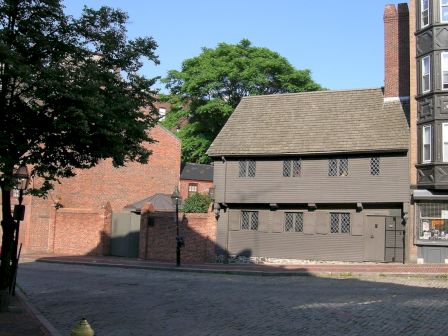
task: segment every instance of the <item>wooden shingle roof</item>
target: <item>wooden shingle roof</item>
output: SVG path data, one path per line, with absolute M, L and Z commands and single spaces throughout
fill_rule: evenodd
M 326 91 L 244 97 L 208 150 L 209 156 L 231 156 L 309 154 L 385 151 L 404 151 L 408 150 L 409 128 L 406 117 L 408 108 L 403 106 L 400 101 L 384 101 L 383 89 L 373 89 Z

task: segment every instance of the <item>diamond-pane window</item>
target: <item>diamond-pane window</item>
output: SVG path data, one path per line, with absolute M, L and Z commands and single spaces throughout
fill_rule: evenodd
M 249 218 L 250 212 L 246 211 L 242 211 L 241 220 L 241 229 L 244 230 L 248 230 L 250 229 L 249 222 Z
M 350 214 L 348 213 L 331 213 L 330 216 L 330 232 L 333 233 L 350 233 Z
M 291 176 L 291 161 L 289 160 L 284 160 L 283 163 L 283 175 L 284 177 L 288 177 Z
M 328 176 L 337 176 L 337 160 L 335 159 L 330 159 L 329 162 L 329 167 Z
M 242 160 L 240 161 L 239 162 L 239 177 L 255 177 L 256 173 L 256 161 L 252 160 Z
M 330 216 L 330 232 L 333 233 L 339 233 L 339 214 L 331 213 Z
M 253 160 L 248 160 L 248 164 L 247 175 L 249 177 L 255 177 L 256 173 L 256 162 Z
M 342 233 L 350 233 L 350 214 L 348 213 L 344 213 L 340 214 L 341 234 Z
M 296 159 L 298 160 L 293 160 L 293 162 L 292 173 L 293 177 L 300 177 L 301 175 L 301 159 Z
M 284 231 L 287 232 L 303 232 L 303 213 L 299 212 L 287 212 L 286 214 L 285 212 L 284 225 Z
M 344 158 L 339 160 L 339 176 L 347 176 L 348 174 L 348 168 L 349 170 L 348 163 L 348 159 Z
M 251 213 L 251 218 L 250 229 L 253 230 L 258 230 L 258 213 L 259 212 L 255 211 Z
M 241 216 L 241 230 L 258 230 L 258 211 L 242 211 Z
M 378 157 L 372 157 L 370 160 L 370 174 L 375 176 L 380 175 L 380 158 Z
M 239 161 L 239 177 L 246 177 L 247 167 L 247 162 L 245 161 Z
M 294 228 L 294 213 L 285 213 L 285 217 L 284 230 L 286 232 L 292 232 Z

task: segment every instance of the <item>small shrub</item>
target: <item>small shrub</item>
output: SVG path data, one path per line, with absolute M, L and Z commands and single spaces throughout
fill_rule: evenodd
M 210 204 L 212 200 L 211 199 L 209 195 L 205 194 L 196 193 L 186 199 L 183 204 L 181 210 L 186 213 L 207 213 Z

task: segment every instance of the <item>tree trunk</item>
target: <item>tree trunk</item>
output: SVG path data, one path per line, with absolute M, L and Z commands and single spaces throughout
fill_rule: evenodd
M 1 249 L 0 266 L 0 311 L 3 311 L 8 304 L 9 299 L 8 292 L 11 279 L 11 263 L 13 247 L 15 227 L 15 224 L 11 214 L 11 207 L 10 190 L 7 190 L 4 183 L 0 183 L 2 198 L 2 211 L 3 219 L 1 222 L 3 232 Z

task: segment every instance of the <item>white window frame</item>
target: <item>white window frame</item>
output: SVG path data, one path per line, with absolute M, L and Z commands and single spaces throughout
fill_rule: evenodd
M 431 89 L 431 59 L 429 55 L 424 57 L 423 56 L 421 63 L 421 85 L 422 93 L 425 93 L 430 91 Z M 428 78 L 428 88 L 424 88 L 426 87 L 424 85 L 425 81 L 424 79 L 427 74 Z M 425 69 L 425 60 L 429 61 L 428 62 L 427 65 L 427 69 Z
M 445 155 L 446 152 L 448 152 L 448 123 L 442 123 L 442 150 L 443 162 L 448 162 L 448 155 Z M 447 148 L 447 150 L 444 149 Z
M 420 5 L 421 6 L 420 11 L 420 16 L 421 28 L 423 28 L 429 25 L 430 21 L 430 0 L 421 0 Z M 426 25 L 423 20 L 424 15 L 422 14 L 426 11 L 427 11 L 427 14 L 428 22 Z M 427 2 L 427 7 L 425 10 L 424 6 L 424 3 Z
M 447 72 L 448 74 L 448 52 L 442 52 L 441 55 L 441 89 L 444 90 L 448 90 L 448 80 L 445 83 L 444 80 L 444 72 Z M 447 86 L 445 89 L 444 86 L 445 85 Z
M 431 125 L 424 125 L 422 128 L 422 162 L 425 163 L 430 163 L 432 159 L 432 129 Z M 425 158 L 425 145 L 429 145 L 429 158 Z M 429 130 L 429 140 L 427 143 L 425 135 L 426 130 Z
M 440 22 L 443 23 L 447 23 L 448 21 L 448 20 L 443 21 L 443 15 L 442 15 L 444 7 L 448 9 L 448 2 L 445 4 L 443 4 L 443 0 L 440 0 Z

